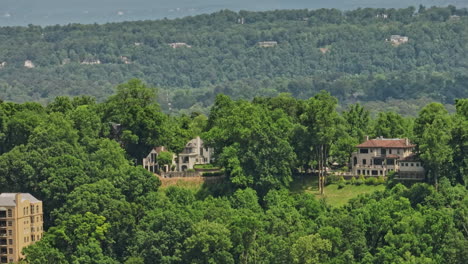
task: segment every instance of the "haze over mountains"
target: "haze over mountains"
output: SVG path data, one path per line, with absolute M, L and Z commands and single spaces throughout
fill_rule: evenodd
M 169 18 L 174 18 L 213 12 L 221 9 L 258 11 L 278 9 L 298 9 L 307 8 L 311 9 L 324 8 L 354 9 L 360 7 L 385 8 L 400 8 L 412 5 L 417 7 L 421 4 L 426 6 L 441 5 L 453 5 L 459 7 L 468 7 L 468 0 L 345 0 L 257 0 L 253 1 L 249 0 L 203 0 L 199 1 L 185 0 L 59 0 L 0 0 L 0 26 L 13 26 L 33 24 L 38 25 L 47 25 L 77 23 L 85 24 L 154 19 Z

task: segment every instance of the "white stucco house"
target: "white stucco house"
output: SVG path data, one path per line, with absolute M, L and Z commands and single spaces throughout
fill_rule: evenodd
M 351 157 L 351 173 L 356 176 L 360 175 L 369 176 L 386 176 L 390 172 L 394 171 L 398 173 L 398 178 L 424 178 L 425 172 L 421 162 L 417 158 L 414 152 L 415 145 L 410 143 L 409 139 L 392 138 L 390 139 L 381 137 L 374 139 L 366 139 L 366 141 L 356 146 L 358 152 L 354 152 Z
M 189 141 L 186 145 L 184 149 L 178 156 L 178 171 L 185 171 L 189 169 L 193 169 L 195 164 L 210 164 L 213 159 L 213 149 L 205 146 L 203 141 L 199 136 Z

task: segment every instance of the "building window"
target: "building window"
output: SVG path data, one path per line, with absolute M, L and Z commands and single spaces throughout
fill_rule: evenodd
M 389 154 L 392 154 L 392 149 L 389 149 Z
M 360 175 L 361 173 L 361 171 L 359 170 L 357 170 L 357 174 Z
M 12 217 L 12 210 L 10 209 L 8 209 L 8 214 L 7 212 L 8 216 L 8 217 Z
M 366 154 L 370 152 L 369 151 L 368 149 L 360 149 L 360 153 L 362 154 Z
M 36 213 L 39 213 L 39 205 L 37 205 L 36 208 Z
M 367 162 L 366 159 L 363 159 L 362 162 L 363 165 L 366 165 Z
M 400 149 L 397 149 L 397 154 L 400 154 Z
M 13 239 L 9 239 L 9 245 L 13 245 Z
M 411 163 L 412 168 L 414 165 L 414 163 Z
M 12 221 L 8 221 L 8 226 L 12 226 Z
M 8 235 L 11 236 L 13 235 L 12 230 L 8 230 Z
M 418 163 L 416 163 L 416 166 L 419 167 L 421 165 Z
M 13 254 L 13 248 L 9 248 L 9 254 Z

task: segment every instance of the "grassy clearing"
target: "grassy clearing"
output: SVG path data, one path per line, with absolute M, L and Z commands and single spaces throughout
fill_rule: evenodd
M 380 191 L 385 189 L 385 185 L 379 185 L 375 186 L 371 185 L 362 185 L 358 186 L 354 185 L 346 185 L 343 189 L 338 189 L 338 184 L 333 184 L 326 186 L 325 191 L 323 198 L 325 199 L 326 203 L 334 207 L 338 207 L 344 205 L 351 199 L 356 197 L 361 194 L 368 194 L 372 193 L 376 191 Z M 316 190 L 315 194 L 317 199 L 321 199 L 323 197 Z
M 356 197 L 361 194 L 368 194 L 386 189 L 384 185 L 378 185 L 376 186 L 363 184 L 359 186 L 355 185 L 346 185 L 343 189 L 338 189 L 338 184 L 332 184 L 325 187 L 325 192 L 324 196 L 321 196 L 318 191 L 318 181 L 317 177 L 303 177 L 294 180 L 291 184 L 290 189 L 292 193 L 308 192 L 314 194 L 318 200 L 325 199 L 326 203 L 333 207 L 337 207 L 345 205 L 349 200 Z M 161 178 L 162 183 L 161 190 L 163 191 L 170 186 L 175 186 L 185 188 L 197 193 L 213 189 L 214 190 L 221 188 L 223 179 L 195 177 L 193 178 L 171 178 L 167 179 Z
M 362 185 L 358 186 L 354 185 L 346 185 L 343 189 L 338 189 L 338 184 L 332 184 L 325 187 L 324 196 L 320 196 L 318 189 L 318 177 L 307 177 L 305 178 L 296 179 L 292 184 L 290 188 L 291 192 L 309 192 L 315 195 L 316 199 L 325 199 L 326 203 L 334 207 L 338 207 L 344 205 L 351 199 L 356 197 L 361 194 L 368 194 L 385 189 L 385 185 L 379 185 L 375 186 L 371 185 Z
M 224 182 L 225 178 L 221 176 L 217 177 L 182 177 L 166 178 L 158 177 L 161 181 L 161 189 L 164 190 L 168 187 L 171 186 L 181 187 L 195 191 L 199 191 L 201 189 L 206 185 L 216 185 Z

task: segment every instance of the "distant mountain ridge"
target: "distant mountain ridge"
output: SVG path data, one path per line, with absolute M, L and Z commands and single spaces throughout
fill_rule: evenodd
M 236 11 L 243 10 L 259 11 L 281 9 L 300 9 L 335 8 L 346 10 L 362 7 L 381 8 L 403 8 L 411 5 L 416 7 L 421 4 L 428 7 L 433 5 L 440 6 L 453 5 L 459 8 L 468 7 L 468 1 L 464 0 L 337 0 L 272 0 L 258 0 L 254 1 L 246 0 L 205 0 L 201 1 L 181 0 L 66 0 L 0 0 L 0 26 L 12 26 L 33 24 L 38 25 L 48 25 L 76 23 L 86 24 L 156 19 L 169 18 L 176 18 L 214 12 L 223 9 L 228 9 Z

